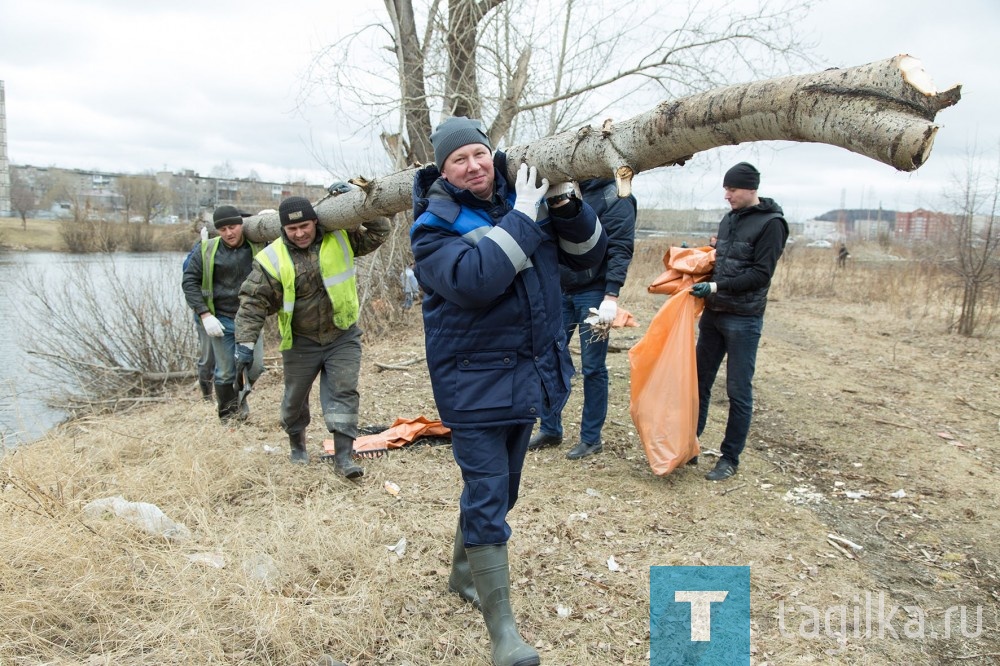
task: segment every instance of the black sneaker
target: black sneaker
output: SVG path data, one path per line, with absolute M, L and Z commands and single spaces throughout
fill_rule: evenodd
M 724 458 L 720 458 L 713 470 L 706 474 L 705 479 L 712 481 L 721 481 L 733 476 L 737 473 L 738 466 Z
M 579 459 L 584 457 L 602 452 L 603 447 L 601 442 L 593 443 L 588 443 L 581 441 L 571 450 L 567 453 L 566 457 L 572 460 Z
M 685 465 L 690 466 L 697 466 L 699 463 L 699 458 L 697 455 L 689 459 L 685 464 Z
M 540 431 L 529 440 L 527 450 L 532 451 L 561 445 L 562 441 L 562 437 L 560 436 L 548 434 Z

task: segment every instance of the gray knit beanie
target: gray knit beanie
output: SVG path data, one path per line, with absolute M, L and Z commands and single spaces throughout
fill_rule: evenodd
M 466 145 L 473 144 L 482 144 L 492 151 L 492 147 L 480 121 L 461 116 L 448 118 L 441 123 L 432 134 L 430 138 L 434 149 L 435 162 L 440 170 L 449 155 L 456 150 Z

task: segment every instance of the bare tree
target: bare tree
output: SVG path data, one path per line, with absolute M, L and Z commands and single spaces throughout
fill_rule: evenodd
M 22 230 L 26 230 L 26 217 L 35 210 L 38 204 L 38 199 L 34 191 L 29 183 L 23 179 L 17 171 L 12 170 L 10 174 L 10 194 L 11 206 L 18 214 L 22 221 Z
M 218 179 L 227 180 L 231 180 L 236 178 L 236 170 L 230 161 L 226 160 L 221 164 L 213 166 L 210 172 L 210 176 Z
M 159 185 L 153 175 L 136 175 L 120 178 L 118 184 L 118 189 L 122 199 L 125 212 L 125 222 L 129 221 L 132 210 L 142 217 L 143 224 L 149 224 L 153 218 L 167 208 L 171 201 L 172 194 L 170 190 Z
M 371 25 L 340 40 L 317 55 L 306 78 L 310 93 L 323 90 L 346 118 L 363 118 L 356 127 L 393 138 L 395 167 L 401 146 L 407 163 L 432 162 L 429 138 L 434 116 L 465 115 L 484 119 L 495 144 L 534 139 L 599 119 L 607 109 L 630 99 L 629 107 L 648 104 L 652 94 L 659 100 L 690 94 L 735 81 L 790 72 L 792 65 L 806 62 L 806 47 L 795 29 L 796 21 L 808 8 L 808 1 L 764 2 L 746 13 L 732 7 L 692 8 L 680 13 L 658 4 L 629 0 L 616 4 L 613 23 L 597 3 L 578 0 L 527 3 L 523 0 L 456 0 L 446 3 L 447 15 L 439 0 L 415 7 L 413 0 L 384 0 L 390 22 Z M 386 66 L 397 73 L 395 81 L 385 77 Z
M 965 172 L 954 176 L 954 187 L 949 191 L 956 211 L 944 237 L 942 266 L 958 278 L 961 292 L 959 314 L 953 329 L 962 336 L 973 336 L 982 323 L 992 324 L 992 318 L 984 322 L 982 316 L 987 310 L 996 308 L 1000 275 L 1000 221 L 997 217 L 1000 198 L 1000 150 L 997 162 L 991 167 L 987 167 L 976 150 L 972 149 L 965 163 Z M 992 287 L 993 299 L 989 298 Z

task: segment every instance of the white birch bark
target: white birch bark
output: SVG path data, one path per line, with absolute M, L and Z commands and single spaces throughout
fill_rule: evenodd
M 540 175 L 554 182 L 602 177 L 616 177 L 622 197 L 631 191 L 631 177 L 646 170 L 683 164 L 697 153 L 725 145 L 768 140 L 824 143 L 864 155 L 902 171 L 916 170 L 928 159 L 938 127 L 934 122 L 937 112 L 960 101 L 960 85 L 938 93 L 919 61 L 906 54 L 865 65 L 731 86 L 663 103 L 650 111 L 620 123 L 605 122 L 601 128 L 587 127 L 505 149 L 511 170 L 523 160 L 537 167 Z M 323 229 L 352 228 L 380 216 L 389 216 L 410 209 L 413 178 L 418 166 L 373 180 L 358 177 L 350 181 L 359 189 L 318 202 L 315 207 Z M 245 232 L 254 242 L 278 238 L 280 227 L 276 212 L 246 219 Z

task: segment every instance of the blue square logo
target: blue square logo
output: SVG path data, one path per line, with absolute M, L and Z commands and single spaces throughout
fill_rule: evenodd
M 721 666 L 749 666 L 750 660 L 750 567 L 722 566 L 653 566 L 650 572 L 650 666 L 688 666 L 692 665 Z

